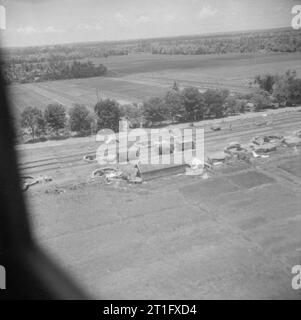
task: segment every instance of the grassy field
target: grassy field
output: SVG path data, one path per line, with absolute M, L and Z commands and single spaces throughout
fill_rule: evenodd
M 176 55 L 172 56 L 164 55 L 138 54 L 97 59 L 93 62 L 105 64 L 111 72 L 111 76 L 85 79 L 66 80 L 28 84 L 19 84 L 10 86 L 12 101 L 15 108 L 20 111 L 27 106 L 36 106 L 42 108 L 53 102 L 57 102 L 69 107 L 76 103 L 80 103 L 92 107 L 97 101 L 97 90 L 100 97 L 114 98 L 123 103 L 140 102 L 150 97 L 163 95 L 176 79 L 181 87 L 190 86 L 196 86 L 201 89 L 224 87 L 237 92 L 246 92 L 253 90 L 248 86 L 256 74 L 271 73 L 282 73 L 289 69 L 294 69 L 301 75 L 300 53 L 286 53 L 274 54 L 257 54 L 253 55 L 247 54 L 205 55 L 194 56 L 190 55 Z

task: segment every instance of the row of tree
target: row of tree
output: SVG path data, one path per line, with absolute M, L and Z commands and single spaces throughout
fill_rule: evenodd
M 196 88 L 190 87 L 180 91 L 175 83 L 174 88 L 167 92 L 164 98 L 155 97 L 146 101 L 141 105 L 135 104 L 121 106 L 116 100 L 105 99 L 98 102 L 94 108 L 94 113 L 90 112 L 88 108 L 82 105 L 76 105 L 68 111 L 62 105 L 56 104 L 49 104 L 43 112 L 38 108 L 34 107 L 27 107 L 21 114 L 21 125 L 31 136 L 33 140 L 42 136 L 58 136 L 62 132 L 71 131 L 82 135 L 93 133 L 102 128 L 108 128 L 118 132 L 119 126 L 119 120 L 122 118 L 127 119 L 133 127 L 158 124 L 164 121 L 198 121 L 204 118 L 205 114 L 208 113 L 215 117 L 219 117 L 223 116 L 220 106 L 225 104 L 225 102 L 230 103 L 228 90 L 208 90 L 203 94 Z
M 100 129 L 111 129 L 117 132 L 119 128 L 119 119 L 127 119 L 133 127 L 152 126 L 165 123 L 186 122 L 193 122 L 211 118 L 219 118 L 252 110 L 259 111 L 263 109 L 287 106 L 293 106 L 301 103 L 301 79 L 298 79 L 295 71 L 288 70 L 284 75 L 273 75 L 269 74 L 256 77 L 254 82 L 258 88 L 253 93 L 245 94 L 232 94 L 226 89 L 209 89 L 204 92 L 195 87 L 188 87 L 180 90 L 176 82 L 170 90 L 162 97 L 154 97 L 149 99 L 142 104 L 120 105 L 117 101 L 109 99 L 103 99 L 96 104 L 93 112 L 83 105 L 76 105 L 68 111 L 60 104 L 51 104 L 47 106 L 44 112 L 34 107 L 28 107 L 21 113 L 21 122 L 22 128 L 27 130 L 34 141 L 35 137 L 58 135 L 62 132 L 74 132 L 81 135 L 95 133 Z
M 59 135 L 59 130 L 65 128 L 67 121 L 66 112 L 65 108 L 61 105 L 57 104 L 49 104 L 43 113 L 39 108 L 35 107 L 27 107 L 21 114 L 21 118 L 20 122 L 23 129 L 28 130 L 31 136 L 33 141 L 38 137 L 44 136 L 48 133 L 55 133 L 55 135 Z
M 69 136 L 70 131 L 80 135 L 89 135 L 96 132 L 102 128 L 110 128 L 118 131 L 119 120 L 121 117 L 121 109 L 119 104 L 114 100 L 106 99 L 96 103 L 93 114 L 85 105 L 76 105 L 67 111 L 63 105 L 57 104 L 50 104 L 45 108 L 44 112 L 40 109 L 36 107 L 26 107 L 21 114 L 20 119 L 21 128 L 24 130 L 23 134 L 28 133 L 31 137 L 30 141 L 34 142 L 38 138 L 42 137 L 45 139 L 54 137 L 56 138 Z

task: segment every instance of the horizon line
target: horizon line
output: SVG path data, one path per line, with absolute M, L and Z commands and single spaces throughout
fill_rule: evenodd
M 240 34 L 252 32 L 256 32 L 274 30 L 289 29 L 291 28 L 288 26 L 276 27 L 261 29 L 250 29 L 240 30 L 224 31 L 208 33 L 194 34 L 186 34 L 171 36 L 150 37 L 140 38 L 130 38 L 115 40 L 94 40 L 90 41 L 66 42 L 51 44 L 28 45 L 12 46 L 0 46 L 0 48 L 5 49 L 9 49 L 30 48 L 46 47 L 59 46 L 65 46 L 78 44 L 109 43 L 120 43 L 124 42 L 152 40 L 168 38 L 172 39 L 175 38 L 186 37 L 201 36 L 205 37 L 219 35 L 224 35 L 234 33 Z M 295 32 L 296 30 L 291 29 Z

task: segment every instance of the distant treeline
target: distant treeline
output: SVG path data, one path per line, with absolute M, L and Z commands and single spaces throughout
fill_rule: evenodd
M 30 63 L 42 63 L 47 62 L 51 60 L 61 60 L 66 61 L 79 60 L 89 58 L 97 58 L 113 56 L 120 56 L 129 54 L 129 49 L 120 47 L 120 48 L 114 45 L 92 44 L 88 44 L 80 44 L 72 45 L 68 44 L 64 45 L 46 46 L 33 47 L 19 48 L 7 49 L 5 52 L 6 61 L 13 64 L 20 64 L 25 62 Z
M 188 55 L 215 54 L 238 53 L 278 52 L 301 52 L 301 33 L 294 30 L 285 29 L 285 30 L 253 32 L 237 34 L 198 38 L 176 39 L 167 39 L 158 41 L 151 44 L 151 52 L 154 54 L 168 54 L 172 55 L 179 54 Z
M 301 31 L 288 28 L 256 31 L 228 33 L 215 35 L 202 35 L 173 37 L 112 42 L 100 42 L 46 46 L 19 48 L 10 48 L 5 50 L 6 62 L 13 64 L 20 64 L 25 62 L 32 63 L 43 63 L 52 60 L 62 60 L 66 61 L 97 58 L 121 55 L 126 55 L 130 53 L 176 54 L 221 54 L 234 52 L 239 53 L 268 52 L 301 52 Z
M 6 63 L 4 70 L 4 78 L 7 83 L 21 82 L 19 83 L 37 82 L 53 80 L 69 79 L 86 78 L 91 77 L 102 76 L 107 73 L 107 68 L 101 64 L 96 66 L 93 62 L 89 61 L 83 62 L 78 61 L 68 62 L 55 58 L 53 58 L 47 62 L 41 63 L 30 63 L 26 62 L 18 63 Z
M 214 54 L 239 53 L 291 52 L 301 52 L 301 32 L 291 29 L 277 29 L 275 30 L 270 30 L 236 33 L 230 33 L 219 35 L 195 36 L 185 36 L 169 38 L 149 39 L 125 41 L 73 44 L 20 48 L 11 48 L 4 51 L 6 65 L 5 68 L 5 78 L 8 83 L 17 82 L 28 82 L 63 79 L 90 77 L 102 75 L 106 73 L 106 69 L 103 65 L 95 66 L 90 61 L 86 62 L 86 59 L 90 59 L 120 55 L 127 55 L 130 53 L 140 53 L 178 55 L 191 55 Z

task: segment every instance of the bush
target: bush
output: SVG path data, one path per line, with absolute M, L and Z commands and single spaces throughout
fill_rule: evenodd
M 255 109 L 255 111 L 259 111 L 263 109 L 265 109 L 270 106 L 271 102 L 268 93 L 264 91 L 258 91 L 252 95 L 251 101 L 254 105 Z
M 255 78 L 255 84 L 258 84 L 259 88 L 270 93 L 272 93 L 274 84 L 278 80 L 278 76 L 276 75 L 267 74 L 265 75 L 257 75 Z

